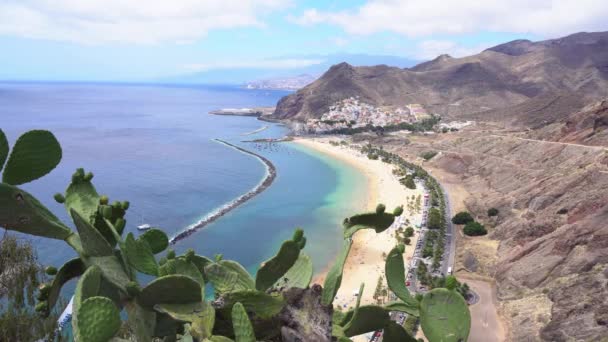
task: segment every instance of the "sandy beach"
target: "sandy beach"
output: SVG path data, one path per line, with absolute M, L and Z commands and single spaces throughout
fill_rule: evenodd
M 400 226 L 404 228 L 418 224 L 422 218 L 422 212 L 409 211 L 407 207 L 407 197 L 418 196 L 423 196 L 423 190 L 419 187 L 414 190 L 409 189 L 400 184 L 397 176 L 393 175 L 392 171 L 394 167 L 379 160 L 370 160 L 364 155 L 348 146 L 335 146 L 328 143 L 332 140 L 338 141 L 334 138 L 301 138 L 294 141 L 298 143 L 343 161 L 357 168 L 367 177 L 369 184 L 369 196 L 367 200 L 367 208 L 373 211 L 378 203 L 383 203 L 391 212 L 396 206 L 404 205 L 404 214 L 397 219 L 404 224 L 395 224 L 382 233 L 378 234 L 368 229 L 357 232 L 354 237 L 351 251 L 346 263 L 342 283 L 334 304 L 340 306 L 346 310 L 354 306 L 356 302 L 355 294 L 358 290 L 361 283 L 365 283 L 365 290 L 362 297 L 362 304 L 376 303 L 373 297 L 380 276 L 383 280 L 383 285 L 387 286 L 384 276 L 385 256 L 397 243 L 395 236 L 395 230 Z M 418 236 L 418 232 L 415 228 L 416 232 L 404 254 L 404 262 L 408 265 L 413 253 Z M 315 277 L 315 282 L 322 284 L 325 275 L 324 272 Z M 407 219 L 411 224 L 405 224 Z

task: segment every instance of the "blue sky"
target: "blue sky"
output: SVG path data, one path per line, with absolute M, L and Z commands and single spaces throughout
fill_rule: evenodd
M 495 1 L 401 0 L 314 1 L 280 0 L 146 0 L 0 0 L 0 79 L 19 80 L 96 80 L 145 81 L 202 71 L 245 68 L 278 69 L 287 71 L 320 62 L 327 54 L 348 53 L 379 55 L 394 55 L 416 60 L 427 60 L 445 52 L 457 57 L 479 52 L 488 47 L 511 40 L 522 38 L 534 40 L 557 37 L 580 31 L 608 31 L 608 1 L 580 0 Z

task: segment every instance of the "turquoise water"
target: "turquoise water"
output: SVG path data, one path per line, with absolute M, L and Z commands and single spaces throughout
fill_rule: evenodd
M 247 90 L 225 86 L 204 87 L 197 86 L 84 84 L 0 83 L 0 125 L 12 144 L 21 133 L 29 129 L 44 128 L 53 131 L 63 146 L 64 157 L 59 167 L 47 176 L 23 187 L 36 196 L 65 222 L 71 223 L 62 207 L 53 201 L 52 195 L 65 189 L 72 173 L 78 166 L 95 173 L 94 181 L 100 193 L 109 195 L 111 200 L 128 200 L 132 203 L 127 218 L 127 231 L 138 233 L 135 227 L 143 223 L 159 226 L 171 235 L 198 221 L 212 211 L 254 187 L 264 176 L 266 168 L 257 160 L 211 140 L 220 138 L 261 154 L 273 162 L 277 169 L 277 179 L 267 190 L 175 246 L 178 252 L 192 247 L 200 254 L 211 256 L 217 253 L 240 262 L 253 272 L 261 262 L 274 254 L 283 240 L 290 237 L 295 227 L 304 227 L 308 240 L 306 250 L 313 258 L 316 272 L 328 265 L 337 253 L 341 240 L 340 221 L 358 210 L 350 201 L 366 195 L 366 178 L 351 166 L 292 143 L 276 144 L 271 148 L 260 149 L 257 145 L 240 141 L 265 137 L 282 137 L 288 130 L 280 125 L 258 121 L 254 118 L 207 115 L 207 111 L 220 108 L 271 105 L 288 93 L 279 91 Z M 33 240 L 43 264 L 59 266 L 75 254 L 61 241 L 27 237 Z M 270 125 L 268 129 L 253 135 L 242 136 L 265 125 Z

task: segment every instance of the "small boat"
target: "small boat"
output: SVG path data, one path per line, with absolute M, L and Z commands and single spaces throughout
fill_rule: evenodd
M 151 228 L 152 227 L 148 224 L 143 224 L 138 226 L 137 225 L 138 230 L 147 230 Z

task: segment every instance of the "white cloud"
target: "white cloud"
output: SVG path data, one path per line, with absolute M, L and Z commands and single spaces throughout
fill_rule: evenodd
M 529 33 L 545 36 L 559 35 L 580 31 L 598 31 L 608 29 L 608 1 L 604 0 L 483 0 L 368 0 L 365 4 L 355 10 L 336 12 L 322 12 L 315 9 L 306 10 L 302 15 L 289 19 L 293 22 L 303 25 L 312 25 L 320 23 L 328 23 L 340 26 L 351 34 L 370 34 L 378 32 L 393 32 L 407 36 L 416 37 L 438 34 L 461 34 L 482 31 Z
M 244 61 L 240 60 L 236 61 L 222 61 L 207 63 L 193 63 L 182 66 L 186 71 L 194 72 L 210 70 L 225 69 L 253 68 L 266 69 L 291 69 L 320 64 L 324 62 L 324 59 L 288 58 L 283 59 L 268 59 Z
M 448 54 L 453 57 L 462 57 L 472 55 L 480 52 L 489 47 L 485 45 L 481 45 L 473 47 L 467 47 L 457 44 L 456 42 L 444 40 L 428 40 L 418 43 L 411 56 L 414 58 L 420 60 L 429 60 L 443 54 Z
M 7 35 L 31 38 L 57 40 L 93 44 L 113 42 L 147 44 L 163 42 L 187 42 L 202 38 L 209 30 L 242 27 L 263 27 L 260 17 L 272 11 L 285 8 L 289 2 L 285 0 L 109 0 L 0 0 L 0 35 Z

